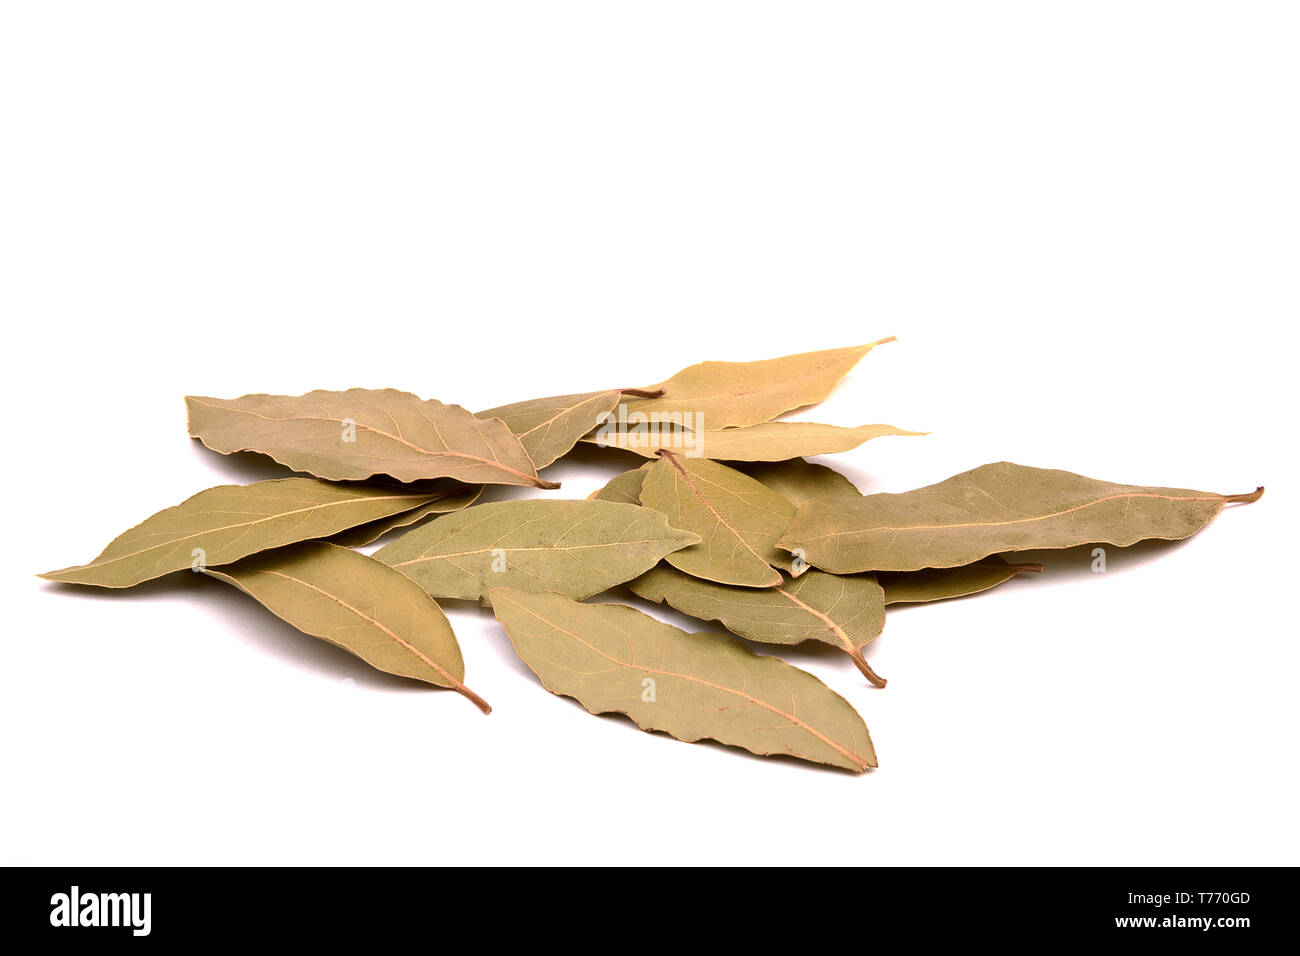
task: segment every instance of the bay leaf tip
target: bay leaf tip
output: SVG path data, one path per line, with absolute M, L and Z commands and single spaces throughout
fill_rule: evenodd
M 79 579 L 76 573 L 86 570 L 86 566 L 70 566 L 70 567 L 38 573 L 34 575 L 40 579 L 56 583 L 63 584 L 98 586 L 113 588 L 121 587 L 123 585 L 111 584 L 102 584 L 96 581 L 90 581 Z

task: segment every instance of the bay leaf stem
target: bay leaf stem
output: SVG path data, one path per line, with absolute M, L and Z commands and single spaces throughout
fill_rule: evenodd
M 1223 496 L 1226 503 L 1250 503 L 1259 500 L 1262 496 L 1265 490 L 1264 486 L 1259 486 L 1253 492 Z
M 881 677 L 872 669 L 863 656 L 860 649 L 853 649 L 848 652 L 850 657 L 863 675 L 875 686 L 879 688 L 883 688 L 888 684 L 887 680 Z

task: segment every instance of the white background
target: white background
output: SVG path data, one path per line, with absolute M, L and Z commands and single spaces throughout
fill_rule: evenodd
M 1297 863 L 1294 409 L 1300 156 L 1294 4 L 1112 3 L 76 4 L 6 3 L 0 23 L 0 299 L 5 327 L 2 762 L 2 862 L 51 864 L 368 863 Z M 392 679 L 280 623 L 237 591 L 187 573 L 119 594 L 42 583 L 33 573 L 89 560 L 119 531 L 207 486 L 279 473 L 208 453 L 186 438 L 182 395 L 394 386 L 475 409 L 540 395 L 651 383 L 701 359 L 752 359 L 890 336 L 809 419 L 932 430 L 928 437 L 881 439 L 833 460 L 866 491 L 901 491 L 1000 458 L 1128 482 L 1267 494 L 1180 545 L 1111 550 L 1107 574 L 1091 573 L 1087 550 L 1049 556 L 1047 573 L 970 599 L 894 612 L 870 659 L 891 685 L 874 691 L 830 648 L 790 654 L 859 707 L 878 747 L 880 770 L 861 777 L 640 732 L 621 717 L 596 718 L 539 687 L 488 613 L 449 603 L 472 685 L 496 706 L 487 718 L 460 697 Z M 563 496 L 582 497 L 635 460 L 607 451 L 555 466 Z

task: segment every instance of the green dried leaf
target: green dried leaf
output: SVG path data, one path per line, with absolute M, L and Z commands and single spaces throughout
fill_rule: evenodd
M 590 495 L 588 500 L 601 500 L 632 504 L 640 504 L 640 493 L 646 474 L 654 463 L 648 463 L 638 469 L 633 469 L 616 476 L 600 489 Z
M 838 576 L 815 570 L 773 588 L 755 589 L 736 588 L 698 579 L 662 565 L 658 566 L 627 585 L 639 598 L 658 603 L 665 603 L 679 611 L 702 620 L 716 620 L 734 634 L 756 642 L 791 645 L 812 639 L 846 651 L 860 671 L 876 686 L 885 686 L 885 681 L 873 672 L 860 651 L 881 633 L 885 620 L 885 595 L 873 575 Z
M 703 415 L 703 428 L 712 429 L 752 425 L 768 421 L 785 412 L 822 401 L 843 376 L 876 345 L 893 341 L 892 336 L 867 345 L 797 354 L 767 360 L 748 362 L 707 361 L 685 368 L 655 387 L 667 391 L 663 397 L 632 403 L 629 409 L 640 412 Z
M 800 457 L 784 461 L 747 463 L 739 469 L 784 497 L 798 508 L 816 499 L 860 499 L 862 495 L 858 488 L 846 477 L 828 466 L 809 462 Z
M 463 684 L 464 666 L 459 647 L 447 617 L 433 599 L 410 580 L 380 562 L 357 551 L 324 542 L 308 542 L 256 556 L 231 565 L 209 569 L 207 574 L 243 590 L 277 616 L 300 630 L 345 649 L 381 671 L 453 689 L 488 713 L 491 706 Z
M 1062 471 L 1035 468 L 1005 463 L 985 465 L 924 488 L 901 494 L 874 494 L 858 500 L 814 501 L 799 510 L 778 545 L 793 553 L 797 548 L 814 567 L 841 574 L 869 571 L 907 571 L 965 565 L 996 553 L 1035 549 L 1060 549 L 1094 542 L 1124 546 L 1149 538 L 1172 540 L 1189 537 L 1211 520 L 1226 503 L 1255 501 L 1264 492 L 1262 487 L 1250 494 L 1228 495 L 1181 489 L 1113 484 Z
M 622 398 L 622 390 L 615 389 L 598 392 L 546 397 L 502 406 L 476 413 L 481 418 L 501 419 L 520 440 L 538 470 L 545 467 L 570 451 L 579 440 L 596 426 L 601 416 L 612 411 Z
M 709 738 L 762 755 L 785 754 L 858 772 L 877 765 L 868 730 L 850 704 L 812 675 L 772 657 L 758 656 L 725 635 L 687 633 L 623 605 L 583 605 L 558 594 L 496 589 L 491 593 L 496 615 L 521 658 L 550 692 L 577 699 L 591 713 L 623 713 L 644 730 L 663 731 L 687 743 Z
M 475 503 L 482 494 L 485 486 L 471 486 L 461 485 L 457 489 L 440 492 L 434 500 L 411 511 L 369 523 L 331 536 L 329 540 L 333 543 L 354 548 L 370 544 L 389 532 L 414 525 L 433 515 L 445 514 L 463 509 Z
M 115 588 L 128 587 L 171 572 L 205 564 L 210 566 L 234 561 L 254 553 L 308 539 L 326 537 L 357 526 L 404 514 L 429 502 L 435 496 L 362 485 L 342 485 L 306 478 L 288 478 L 243 485 L 222 485 L 202 491 L 178 505 L 159 512 L 115 538 L 93 562 L 40 575 L 48 580 Z
M 377 551 L 373 557 L 407 575 L 434 597 L 473 600 L 487 597 L 489 591 L 498 587 L 556 591 L 575 598 L 589 597 L 642 574 L 669 553 L 700 541 L 697 535 L 671 527 L 662 513 L 639 506 L 602 501 L 526 499 L 485 504 L 419 527 Z
M 355 389 L 344 391 L 313 391 L 301 396 L 248 395 L 232 400 L 188 396 L 189 433 L 210 449 L 227 454 L 242 451 L 260 452 L 295 470 L 331 480 L 363 479 L 377 475 L 388 475 L 405 482 L 446 476 L 468 484 L 507 484 L 554 488 L 559 486 L 538 477 L 534 465 L 520 441 L 502 421 L 479 418 L 460 406 L 424 400 L 410 393 L 389 389 L 377 390 Z
M 885 604 L 920 603 L 944 600 L 974 594 L 991 588 L 1023 573 L 1042 572 L 1042 566 L 1037 564 L 1010 564 L 998 556 L 990 556 L 972 564 L 952 568 L 930 569 L 907 572 L 882 572 L 877 576 L 883 589 Z
M 672 526 L 698 534 L 702 542 L 667 556 L 668 563 L 689 574 L 723 584 L 752 587 L 778 586 L 783 579 L 772 563 L 790 563 L 775 545 L 795 511 L 793 504 L 750 477 L 716 462 L 695 458 L 685 458 L 666 451 L 648 472 L 640 497 L 645 506 L 663 512 Z
M 888 436 L 918 436 L 926 433 L 903 430 L 890 425 L 868 425 L 844 427 L 808 422 L 788 422 L 782 421 L 734 428 L 693 431 L 686 429 L 631 426 L 597 433 L 584 441 L 604 447 L 616 448 L 652 458 L 665 449 L 681 454 L 721 461 L 753 462 L 775 461 L 848 451 L 873 438 Z

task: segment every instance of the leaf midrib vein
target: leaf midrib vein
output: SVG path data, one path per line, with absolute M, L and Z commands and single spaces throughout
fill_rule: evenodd
M 1112 501 L 1139 498 L 1152 498 L 1169 502 L 1188 501 L 1210 501 L 1221 500 L 1225 497 L 1221 495 L 1197 496 L 1169 496 L 1146 493 L 1125 493 L 1104 497 L 1056 512 L 1002 521 L 989 521 L 931 525 L 916 525 L 900 527 L 880 526 L 867 529 L 845 530 L 807 536 L 808 541 L 830 537 L 891 531 L 895 532 L 938 531 L 967 528 L 998 527 L 1047 520 L 1076 512 Z
M 416 507 L 439 500 L 439 496 L 413 495 L 389 495 L 353 498 L 321 503 L 309 507 L 274 513 L 251 521 L 240 522 L 229 525 L 205 529 L 186 535 L 178 537 L 101 562 L 96 561 L 77 569 L 99 568 L 158 549 L 174 546 L 192 538 L 238 528 L 247 529 L 262 522 L 271 521 L 338 505 L 347 505 L 389 500 L 412 499 L 423 499 Z M 374 520 L 382 520 L 384 516 L 380 516 Z
M 569 636 L 598 655 L 621 667 L 691 681 L 740 698 L 771 711 L 814 736 L 864 769 L 870 766 L 865 760 L 797 717 L 761 699 L 736 689 L 717 684 L 694 675 L 665 670 L 661 667 L 651 667 L 620 660 L 588 642 L 575 633 L 548 620 L 524 605 L 506 598 L 512 604 L 543 623 Z
M 539 480 L 535 474 L 531 475 L 507 465 L 495 458 L 489 458 L 456 451 L 447 448 L 441 451 L 426 449 L 403 438 L 366 423 L 351 420 L 350 423 L 370 432 L 406 446 L 420 454 L 429 457 L 454 457 L 482 463 L 526 479 L 531 483 L 535 483 Z M 279 418 L 260 414 L 249 409 L 212 405 L 191 397 L 192 401 L 205 407 L 245 414 L 272 422 L 307 421 L 329 421 L 342 424 L 346 420 L 331 416 L 292 416 Z M 444 443 L 436 422 L 424 415 L 425 420 L 433 427 L 435 432 Z
M 499 543 L 469 550 L 426 555 L 389 565 L 395 568 L 426 561 L 442 560 L 484 553 L 499 549 L 508 553 L 516 552 L 563 551 L 580 551 L 601 548 L 658 543 L 658 542 L 670 540 L 665 537 L 639 540 L 625 540 L 567 546 L 554 545 L 548 546 L 526 547 L 500 546 Z
M 684 467 L 677 461 L 676 456 L 670 452 L 662 456 L 676 471 L 680 473 L 694 494 L 714 516 L 718 524 L 727 529 L 749 553 L 776 576 L 776 583 L 780 583 L 781 577 L 762 556 L 757 553 L 741 535 L 739 531 L 727 522 L 700 490 Z
M 283 578 L 316 592 L 332 600 L 353 614 L 384 632 L 411 654 L 443 676 L 450 686 L 465 693 L 469 689 L 445 669 L 427 656 L 416 647 L 401 637 L 377 619 L 363 612 L 338 596 L 311 583 L 283 572 L 270 569 L 261 569 L 262 572 Z

